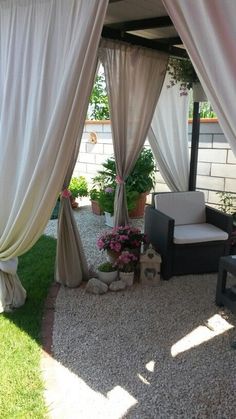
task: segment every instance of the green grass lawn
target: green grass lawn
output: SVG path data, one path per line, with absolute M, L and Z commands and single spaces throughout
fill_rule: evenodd
M 43 397 L 43 383 L 40 368 L 41 344 L 41 325 L 44 302 L 50 285 L 53 281 L 54 275 L 54 267 L 56 244 L 55 240 L 43 235 L 29 252 L 19 258 L 19 263 L 18 274 L 23 285 L 27 292 L 27 300 L 24 306 L 11 313 L 0 314 L 0 419 L 23 419 L 32 418 L 37 419 L 46 417 L 46 408 Z

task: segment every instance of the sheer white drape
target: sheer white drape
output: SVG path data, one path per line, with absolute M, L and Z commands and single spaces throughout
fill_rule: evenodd
M 162 0 L 180 36 L 184 43 L 196 70 L 203 87 L 218 117 L 222 129 L 231 146 L 234 153 L 236 156 L 236 109 L 235 105 L 236 83 L 236 43 L 235 28 L 236 2 L 231 0 L 216 0 L 212 1 L 200 0 L 196 1 L 182 0 L 178 2 L 170 0 Z
M 15 302 L 17 282 L 4 263 L 26 252 L 36 241 L 43 231 L 62 186 L 75 149 L 75 144 L 82 131 L 97 58 L 97 49 L 108 0 L 102 0 L 20 0 L 0 0 L 0 89 L 1 93 L 0 112 L 0 255 L 1 262 L 0 283 L 1 312 L 11 306 L 18 306 L 24 304 L 25 294 L 23 288 L 19 301 Z
M 99 55 L 104 67 L 105 75 L 107 84 L 110 107 L 112 127 L 114 151 L 116 163 L 117 179 L 117 184 L 115 200 L 115 225 L 123 225 L 128 223 L 128 213 L 126 201 L 125 186 L 125 180 L 132 169 L 137 159 L 146 138 L 156 104 L 160 93 L 164 78 L 167 64 L 168 56 L 165 54 L 115 41 L 103 40 L 99 49 Z
M 150 129 L 148 133 L 148 139 L 150 144 L 160 172 L 171 191 L 188 191 L 189 173 L 188 133 L 188 117 L 189 95 L 180 94 L 180 85 L 175 85 L 169 88 L 171 76 L 167 72 L 162 89 L 153 117 Z

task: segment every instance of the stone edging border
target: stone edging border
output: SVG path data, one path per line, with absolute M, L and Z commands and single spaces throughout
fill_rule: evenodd
M 49 289 L 49 291 L 45 301 L 44 306 L 42 322 L 41 330 L 42 346 L 43 351 L 47 353 L 48 355 L 52 355 L 53 335 L 53 327 L 54 319 L 55 305 L 56 299 L 61 285 L 57 282 L 53 282 Z

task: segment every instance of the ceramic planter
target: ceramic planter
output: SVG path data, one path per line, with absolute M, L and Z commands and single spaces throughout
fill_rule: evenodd
M 105 216 L 105 224 L 110 227 L 114 227 L 114 216 L 107 212 L 104 212 Z
M 133 285 L 134 277 L 134 272 L 121 272 L 120 270 L 119 274 L 119 278 L 125 282 L 127 286 L 131 286 Z
M 117 271 L 105 272 L 98 271 L 98 276 L 99 280 L 100 280 L 105 283 L 108 284 L 110 284 L 117 279 L 117 275 L 118 273 Z

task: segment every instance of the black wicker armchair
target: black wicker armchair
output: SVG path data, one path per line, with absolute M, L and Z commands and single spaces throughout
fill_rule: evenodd
M 230 237 L 232 230 L 232 216 L 205 205 L 204 196 L 203 192 L 196 191 L 190 192 L 174 192 L 158 193 L 153 195 L 153 201 L 152 205 L 146 207 L 145 216 L 145 232 L 147 239 L 162 256 L 161 272 L 163 279 L 168 279 L 174 275 L 181 275 L 193 273 L 205 273 L 218 271 L 219 258 L 229 254 L 230 244 Z

